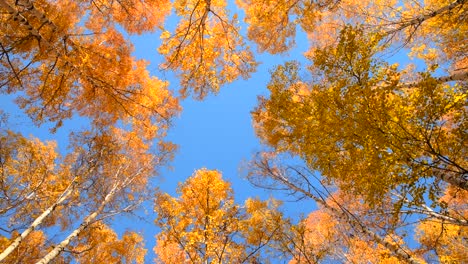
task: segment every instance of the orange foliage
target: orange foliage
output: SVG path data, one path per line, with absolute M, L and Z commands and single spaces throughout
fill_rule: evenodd
M 35 263 L 46 251 L 45 243 L 47 238 L 42 231 L 33 231 L 11 255 L 3 261 L 1 262 L 5 264 L 22 263 Z M 10 240 L 4 237 L 0 236 L 0 251 L 2 251 L 10 244 Z M 14 238 L 19 234 L 16 232 L 12 232 L 12 238 Z
M 243 207 L 234 203 L 233 193 L 229 183 L 223 180 L 219 172 L 203 169 L 198 171 L 184 183 L 180 184 L 178 191 L 180 197 L 174 198 L 165 193 L 157 196 L 155 204 L 155 210 L 158 215 L 155 223 L 163 230 L 157 237 L 157 244 L 154 250 L 158 255 L 156 261 L 158 263 L 235 263 L 255 262 L 265 257 L 267 250 L 274 250 L 274 246 L 281 242 L 283 233 L 288 226 L 288 222 L 277 209 L 278 205 L 274 202 L 267 202 L 254 199 L 248 199 Z
M 2 42 L 0 66 L 0 75 L 1 93 L 23 93 L 17 100 L 38 125 L 48 121 L 56 122 L 56 127 L 61 126 L 63 120 L 77 114 L 91 118 L 95 125 L 100 127 L 116 124 L 118 120 L 133 124 L 142 138 L 153 138 L 158 134 L 157 127 L 161 126 L 178 111 L 178 104 L 167 88 L 167 83 L 150 76 L 146 69 L 146 62 L 134 58 L 131 54 L 133 47 L 117 28 L 119 24 L 130 33 L 141 33 L 154 30 L 162 21 L 169 10 L 169 3 L 165 1 L 97 1 L 85 2 L 63 1 L 55 3 L 44 1 L 19 1 L 1 0 L 0 5 L 2 12 L 0 27 Z
M 467 237 L 468 239 L 468 227 L 452 223 L 439 220 L 428 219 L 420 223 L 417 228 L 416 236 L 422 247 L 422 252 L 432 257 L 435 253 L 440 259 L 441 263 L 463 263 L 468 262 L 468 258 L 466 254 L 468 246 Z M 468 199 L 468 191 L 462 190 L 451 187 L 446 190 L 445 195 L 441 199 L 447 208 L 449 215 L 455 218 L 464 219 L 468 219 L 468 209 L 466 203 Z
M 143 238 L 139 235 L 133 232 L 125 232 L 121 239 L 118 238 L 115 232 L 103 223 L 98 222 L 89 226 L 80 236 L 75 246 L 73 246 L 71 250 L 76 254 L 76 260 L 80 263 L 87 263 L 91 264 L 96 263 L 134 263 L 143 264 L 146 251 L 144 248 Z
M 230 16 L 227 8 L 226 0 L 176 0 L 174 4 L 175 12 L 180 19 L 174 32 L 164 30 L 161 35 L 162 44 L 157 51 L 166 57 L 162 68 L 176 70 L 181 80 L 181 95 L 185 97 L 192 93 L 196 98 L 203 99 L 209 92 L 217 93 L 221 85 L 232 82 L 240 77 L 247 78 L 255 69 L 257 64 L 254 60 L 253 55 L 241 36 L 236 15 Z

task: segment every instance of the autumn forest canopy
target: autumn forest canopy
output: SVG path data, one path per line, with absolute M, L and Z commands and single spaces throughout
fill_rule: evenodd
M 0 210 L 0 263 L 376 263 L 468 263 L 468 43 L 468 0 L 173 0 L 60 0 L 0 0 Z M 260 91 L 256 107 L 251 110 L 252 126 L 262 146 L 243 167 L 241 175 L 225 175 L 216 168 L 194 168 L 176 190 L 162 190 L 155 183 L 167 166 L 176 167 L 177 143 L 167 139 L 174 121 L 184 110 L 181 105 L 185 100 L 204 101 L 226 87 L 254 77 L 265 56 L 273 57 L 268 84 L 254 83 Z M 85 122 L 81 129 L 72 129 L 67 141 L 48 141 L 10 125 L 26 119 L 52 136 L 65 129 L 69 121 Z M 235 177 L 243 177 L 259 190 L 269 190 L 273 197 L 264 201 L 254 194 L 244 201 L 237 201 L 231 179 Z M 149 67 L 150 61 L 136 58 L 133 40 L 136 35 L 155 45 L 145 53 L 157 56 L 162 63 Z M 142 209 L 154 211 L 151 221 L 158 232 L 146 237 L 137 228 Z M 123 218 L 135 222 L 135 230 L 122 231 L 118 227 Z M 288 214 L 285 206 L 301 208 L 303 217 L 299 219 Z M 6 102 L 14 101 L 22 115 L 12 114 Z M 308 48 L 300 57 L 289 56 L 298 47 Z M 303 206 L 304 201 L 314 202 L 316 207 Z M 176 76 L 170 83 L 165 73 Z M 156 247 L 146 247 L 149 238 Z

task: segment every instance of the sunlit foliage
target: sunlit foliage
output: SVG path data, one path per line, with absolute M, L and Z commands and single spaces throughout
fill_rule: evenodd
M 274 252 L 274 245 L 280 243 L 283 234 L 290 224 L 277 209 L 278 205 L 277 201 L 261 201 L 257 199 L 248 199 L 243 206 L 235 204 L 232 190 L 229 183 L 223 180 L 219 172 L 201 169 L 179 186 L 178 193 L 180 197 L 172 197 L 167 194 L 158 195 L 155 202 L 155 210 L 158 215 L 156 223 L 162 230 L 157 236 L 157 245 L 154 249 L 158 256 L 156 263 L 254 263 L 268 261 L 268 250 Z

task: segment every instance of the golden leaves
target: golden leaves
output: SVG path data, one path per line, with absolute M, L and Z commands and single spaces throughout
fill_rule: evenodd
M 158 257 L 155 259 L 155 263 L 161 264 L 168 263 L 184 263 L 186 262 L 185 253 L 178 245 L 176 242 L 169 241 L 168 239 L 162 236 L 162 237 L 157 239 L 156 246 L 154 247 L 154 251 Z
M 445 63 L 453 64 L 451 69 L 456 69 L 457 66 L 464 58 L 462 50 L 466 49 L 467 43 L 465 36 L 468 29 L 465 16 L 466 8 L 462 1 L 456 1 L 444 0 L 442 1 L 425 1 L 425 5 L 411 4 L 406 4 L 400 19 L 405 22 L 408 27 L 404 30 L 404 34 L 408 41 L 409 47 L 424 60 L 428 66 L 436 64 L 441 65 Z
M 254 60 L 252 52 L 242 39 L 236 16 L 229 17 L 225 0 L 191 0 L 187 1 L 175 1 L 174 5 L 176 14 L 181 18 L 177 26 L 172 34 L 165 29 L 161 35 L 162 43 L 158 50 L 165 58 L 165 63 L 161 66 L 166 69 L 171 69 L 177 72 L 181 80 L 181 93 L 183 97 L 193 94 L 197 99 L 202 99 L 209 93 L 217 93 L 221 85 L 232 82 L 240 77 L 247 78 L 255 69 L 257 64 Z
M 439 256 L 441 263 L 450 263 L 457 262 L 462 263 L 468 260 L 465 253 L 468 246 L 466 239 L 468 236 L 468 228 L 466 225 L 462 225 L 439 220 L 441 219 L 428 219 L 420 222 L 417 227 L 415 236 L 421 245 L 421 251 L 431 257 L 435 254 Z M 444 196 L 441 199 L 444 205 L 447 209 L 446 216 L 462 219 L 466 219 L 468 215 L 468 210 L 466 203 L 468 196 L 468 191 L 458 189 L 456 188 L 450 187 L 445 190 Z
M 145 32 L 152 32 L 159 26 L 162 24 L 165 18 L 169 13 L 171 8 L 171 4 L 169 0 L 155 0 L 137 1 L 131 0 L 117 1 L 99 0 L 93 2 L 94 7 L 92 17 L 96 17 L 100 18 L 101 26 L 114 23 L 114 21 L 120 24 L 128 33 L 135 34 L 141 34 Z
M 299 76 L 298 67 L 295 63 L 288 63 L 277 68 L 268 87 L 271 93 L 270 98 L 261 98 L 259 106 L 253 114 L 257 133 L 263 141 L 273 147 L 276 151 L 293 153 L 304 159 L 310 167 L 321 172 L 323 176 L 333 180 L 344 190 L 364 194 L 370 203 L 378 202 L 384 193 L 400 186 L 405 186 L 413 190 L 417 199 L 422 199 L 420 186 L 416 183 L 419 179 L 436 177 L 461 188 L 466 188 L 463 182 L 455 181 L 463 175 L 463 170 L 454 168 L 455 164 L 465 167 L 465 161 L 460 155 L 463 151 L 463 133 L 457 132 L 461 129 L 466 112 L 463 108 L 466 103 L 459 88 L 442 84 L 429 73 L 421 74 L 421 81 L 411 88 L 406 88 L 400 84 L 402 73 L 397 71 L 395 65 L 390 65 L 376 58 L 382 48 L 379 43 L 380 34 L 366 34 L 362 29 L 348 26 L 343 29 L 336 45 L 316 49 L 311 56 L 314 65 L 310 66 L 315 80 L 306 84 Z M 448 116 L 457 116 L 459 121 L 454 127 Z M 438 146 L 438 151 L 434 151 L 434 146 Z
M 386 213 L 388 209 L 381 208 L 373 210 L 357 196 L 348 195 L 340 191 L 332 194 L 326 199 L 323 197 L 323 204 L 316 210 L 312 212 L 294 229 L 295 241 L 294 251 L 292 252 L 293 258 L 289 264 L 302 263 L 321 263 L 333 261 L 359 263 L 399 263 L 403 261 L 395 256 L 394 249 L 384 244 L 394 245 L 405 250 L 413 259 L 413 263 L 416 258 L 412 251 L 404 246 L 403 238 L 399 234 L 390 232 L 386 233 L 385 225 L 389 225 L 389 220 L 392 216 Z M 375 229 L 381 231 L 378 236 L 383 233 L 379 239 L 384 242 L 380 242 L 367 232 L 362 232 L 363 229 L 372 230 Z M 419 259 L 417 263 L 425 263 Z M 391 204 L 387 204 L 383 207 L 391 206 Z M 353 219 L 346 218 L 346 214 Z
M 427 252 L 427 254 L 431 255 L 433 251 L 439 256 L 441 263 L 462 263 L 468 261 L 466 254 L 466 249 L 468 245 L 465 238 L 468 237 L 468 229 L 467 227 L 439 221 L 424 221 L 417 227 L 417 238 L 423 247 L 423 251 Z
M 15 212 L 10 219 L 10 224 L 14 225 L 23 222 L 40 213 L 42 209 L 52 204 L 54 199 L 64 190 L 70 179 L 68 176 L 61 174 L 60 170 L 66 170 L 66 166 L 58 169 L 56 163 L 59 159 L 59 155 L 56 151 L 56 142 L 50 142 L 42 143 L 37 138 L 27 139 L 18 134 L 9 131 L 3 132 L 0 135 L 0 159 L 2 162 L 0 169 L 1 180 L 0 188 L 1 192 L 0 213 Z
M 169 11 L 170 3 L 166 1 L 95 1 L 65 6 L 67 2 L 56 4 L 45 2 L 36 2 L 27 9 L 22 10 L 23 6 L 10 3 L 1 7 L 10 11 L 11 16 L 18 15 L 24 18 L 18 32 L 2 31 L 3 45 L 1 67 L 6 74 L 2 76 L 2 87 L 8 87 L 7 93 L 21 91 L 25 93 L 17 100 L 20 104 L 38 125 L 48 121 L 56 122 L 56 128 L 60 126 L 63 120 L 77 114 L 90 118 L 94 126 L 101 127 L 116 124 L 120 121 L 134 123 L 135 130 L 142 138 L 150 139 L 160 136 L 162 132 L 159 127 L 165 129 L 167 122 L 179 109 L 177 102 L 167 88 L 167 83 L 150 76 L 146 69 L 146 62 L 133 58 L 131 53 L 133 49 L 132 45 L 117 28 L 118 23 L 130 34 L 152 31 L 162 22 L 164 17 Z M 7 29 L 12 27 L 15 20 L 10 18 L 5 25 Z M 22 39 L 31 43 L 24 49 Z
M 243 210 L 241 206 L 235 204 L 230 184 L 223 180 L 219 172 L 202 169 L 195 172 L 193 176 L 179 186 L 178 192 L 181 196 L 175 199 L 167 194 L 158 194 L 155 203 L 155 211 L 159 214 L 156 223 L 163 230 L 157 237 L 157 244 L 154 250 L 158 254 L 157 263 L 172 263 L 176 260 L 181 263 L 185 261 L 201 263 L 207 262 L 212 263 L 241 263 L 245 261 L 256 259 L 260 256 L 259 250 L 264 247 L 272 245 L 281 239 L 281 235 L 288 223 L 277 209 L 275 202 L 265 202 L 254 199 L 247 200 Z
M 179 20 L 174 30 L 162 29 L 159 53 L 166 58 L 162 68 L 174 70 L 180 76 L 182 98 L 191 95 L 201 99 L 240 77 L 248 78 L 257 66 L 253 54 L 242 36 L 236 14 L 229 14 L 226 0 L 177 0 L 67 1 L 0 0 L 0 92 L 21 95 L 17 102 L 37 124 L 53 121 L 58 128 L 63 121 L 77 114 L 90 120 L 91 130 L 73 135 L 72 153 L 61 160 L 53 143 L 45 143 L 8 132 L 1 135 L 1 173 L 2 213 L 13 212 L 8 222 L 14 226 L 30 222 L 71 186 L 79 185 L 66 202 L 77 207 L 59 205 L 54 213 L 40 224 L 45 227 L 56 224 L 68 229 L 86 208 L 107 207 L 101 200 L 115 190 L 119 191 L 108 207 L 126 210 L 143 199 L 147 193 L 148 178 L 155 173 L 153 165 L 159 166 L 172 156 L 175 146 L 162 141 L 170 120 L 180 109 L 166 82 L 149 75 L 146 62 L 132 57 L 133 48 L 127 36 L 157 30 L 173 6 Z M 466 1 L 368 1 L 334 0 L 302 1 L 238 0 L 237 4 L 244 9 L 249 39 L 257 43 L 261 52 L 282 53 L 293 47 L 297 26 L 302 27 L 313 46 L 306 56 L 311 60 L 312 81 L 300 77 L 299 66 L 293 63 L 278 67 L 269 86 L 271 97 L 262 99 L 254 114 L 257 134 L 278 153 L 287 152 L 295 154 L 348 194 L 359 194 L 368 204 L 361 209 L 367 213 L 375 205 L 388 205 L 382 198 L 393 190 L 415 199 L 411 203 L 421 206 L 429 199 L 447 210 L 447 219 L 466 204 L 439 200 L 444 184 L 466 188 L 466 159 L 467 103 L 465 74 L 459 74 L 466 63 Z M 231 187 L 216 171 L 200 170 L 179 187 L 179 199 L 162 194 L 157 197 L 158 224 L 163 228 L 156 249 L 162 262 L 204 261 L 211 262 L 240 262 L 251 258 L 253 263 L 264 255 L 255 252 L 270 242 L 279 244 L 288 223 L 278 211 L 276 203 L 249 199 L 242 206 L 235 204 Z M 143 261 L 142 238 L 132 232 L 119 239 L 107 225 L 97 221 L 74 247 L 79 251 L 94 250 L 92 254 L 79 256 L 82 262 Z M 323 212 L 319 212 L 302 225 L 313 226 L 315 230 L 302 229 L 306 245 L 320 258 L 333 249 L 324 244 L 326 240 L 345 239 L 337 230 L 339 222 Z M 465 245 L 454 236 L 464 229 L 435 221 L 444 245 L 437 245 L 426 221 L 420 225 L 422 243 L 444 253 L 441 261 L 451 261 L 447 248 L 458 254 Z M 382 246 L 386 242 L 402 243 L 397 236 L 388 235 L 377 246 L 369 239 L 350 238 L 346 246 L 348 260 L 370 261 L 377 255 L 381 261 L 395 261 Z M 405 44 L 416 57 L 426 61 L 429 70 L 420 74 L 385 62 L 381 55 L 393 44 Z M 455 75 L 438 79 L 434 73 L 439 67 L 452 68 Z M 40 232 L 30 234 L 34 245 L 42 245 L 45 239 Z M 385 220 L 367 215 L 376 224 Z M 2 247 L 9 239 L 2 237 Z
M 257 43 L 259 52 L 263 52 L 266 51 L 273 54 L 285 52 L 293 47 L 295 43 L 294 39 L 296 32 L 296 24 L 290 20 L 292 15 L 297 14 L 297 6 L 299 1 L 292 1 L 254 0 L 238 0 L 237 3 L 246 13 L 245 21 L 248 25 L 248 38 Z
M 232 193 L 228 183 L 223 181 L 219 172 L 202 169 L 198 171 L 184 183 L 179 186 L 178 193 L 181 195 L 179 199 L 173 198 L 166 194 L 157 195 L 155 211 L 158 213 L 157 225 L 161 227 L 163 231 L 158 237 L 158 241 L 164 245 L 158 244 L 156 250 L 162 254 L 161 261 L 165 261 L 165 250 L 174 247 L 174 242 L 184 253 L 185 257 L 193 260 L 202 261 L 214 258 L 222 252 L 223 248 L 227 246 L 230 234 L 235 228 L 238 208 L 234 204 Z M 203 254 L 196 253 L 203 250 Z M 162 247 L 167 244 L 168 248 Z
M 120 240 L 118 239 L 117 234 L 109 227 L 102 223 L 97 222 L 87 228 L 80 236 L 80 238 L 76 245 L 72 247 L 72 251 L 76 253 L 76 258 L 79 263 L 134 263 L 143 264 L 146 251 L 144 248 L 143 238 L 139 234 L 132 232 L 125 232 Z

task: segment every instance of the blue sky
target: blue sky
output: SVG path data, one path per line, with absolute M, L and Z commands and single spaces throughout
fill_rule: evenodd
M 295 200 L 283 194 L 253 187 L 243 176 L 240 170 L 245 162 L 249 160 L 254 153 L 262 149 L 261 145 L 254 132 L 250 113 L 257 104 L 257 96 L 269 94 L 266 88 L 270 78 L 269 70 L 288 60 L 305 60 L 301 53 L 307 50 L 308 46 L 305 34 L 299 33 L 296 47 L 287 54 L 274 56 L 266 54 L 255 54 L 260 64 L 256 72 L 247 80 L 238 80 L 231 84 L 222 87 L 218 95 L 209 95 L 202 102 L 188 98 L 181 102 L 183 109 L 179 117 L 173 119 L 173 127 L 169 130 L 167 139 L 177 144 L 179 148 L 171 165 L 172 168 L 164 169 L 160 178 L 154 180 L 154 184 L 171 195 L 176 195 L 177 184 L 192 175 L 195 170 L 203 168 L 218 170 L 223 174 L 223 178 L 231 182 L 237 203 L 242 203 L 249 197 L 258 197 L 265 199 L 272 197 L 289 201 Z M 160 72 L 157 67 L 162 58 L 156 53 L 156 48 L 159 44 L 159 38 L 157 34 L 132 38 L 135 46 L 135 56 L 151 61 L 149 69 L 153 75 L 170 82 L 170 89 L 179 90 L 178 81 L 171 72 Z M 142 223 L 141 230 L 145 235 L 148 250 L 147 261 L 151 262 L 154 257 L 152 250 L 155 242 L 154 235 L 159 231 L 152 223 L 156 216 L 151 212 L 148 216 L 148 222 Z M 306 214 L 315 209 L 311 201 L 302 201 L 298 203 L 285 202 L 283 209 L 286 214 L 296 219 L 302 214 Z M 251 44 L 254 51 L 255 46 Z
M 161 175 L 151 182 L 154 186 L 172 195 L 176 195 L 177 185 L 193 174 L 197 169 L 206 168 L 220 171 L 225 179 L 231 182 L 237 203 L 242 203 L 249 197 L 258 197 L 265 199 L 272 197 L 285 201 L 283 209 L 287 216 L 297 219 L 301 215 L 306 215 L 317 208 L 312 201 L 295 201 L 294 197 L 289 197 L 282 193 L 270 191 L 253 187 L 243 176 L 242 167 L 262 147 L 254 132 L 250 113 L 257 104 L 257 97 L 268 93 L 266 87 L 270 77 L 269 70 L 286 61 L 293 60 L 306 61 L 302 53 L 308 49 L 308 40 L 298 26 L 298 34 L 295 47 L 287 54 L 274 56 L 266 54 L 255 54 L 260 65 L 248 80 L 238 80 L 221 88 L 219 94 L 207 96 L 203 101 L 197 101 L 190 98 L 180 101 L 183 109 L 180 115 L 172 120 L 172 126 L 166 139 L 178 145 L 174 160 L 161 171 Z M 17 95 L 10 96 L 0 95 L 0 107 L 10 115 L 9 124 L 10 129 L 45 140 L 57 140 L 60 153 L 66 153 L 70 131 L 80 130 L 88 124 L 85 119 L 77 117 L 65 121 L 63 126 L 54 134 L 49 133 L 50 123 L 37 128 L 12 101 Z M 147 263 L 152 263 L 154 258 L 153 248 L 158 230 L 153 222 L 156 216 L 153 212 L 153 204 L 149 200 L 138 212 L 139 218 L 126 217 L 116 218 L 112 225 L 120 235 L 128 228 L 143 233 L 148 251 L 146 257 Z M 179 91 L 179 81 L 173 73 L 161 71 L 158 67 L 163 58 L 156 52 L 159 45 L 159 32 L 156 33 L 130 37 L 135 47 L 134 56 L 151 62 L 148 68 L 152 75 L 170 83 L 170 90 Z M 382 59 L 391 63 L 398 62 L 401 68 L 411 62 L 415 63 L 418 70 L 423 70 L 424 64 L 417 60 L 412 60 L 405 55 L 408 49 L 395 49 L 395 53 L 385 54 Z M 173 15 L 168 17 L 166 24 L 171 30 L 175 27 L 176 19 Z M 410 235 L 406 240 L 410 247 L 416 244 Z M 228 1 L 230 9 L 236 9 L 232 1 Z M 241 23 L 243 35 L 245 35 L 245 24 Z M 239 20 L 243 20 L 242 11 L 234 10 L 240 13 Z M 255 52 L 256 47 L 253 43 L 249 43 Z M 284 263 L 282 259 L 277 263 Z M 440 69 L 437 73 L 442 73 Z
M 254 132 L 250 113 L 256 105 L 258 96 L 267 94 L 266 86 L 270 78 L 269 69 L 288 60 L 304 60 L 302 54 L 307 48 L 307 41 L 304 34 L 299 34 L 296 48 L 284 55 L 273 56 L 265 54 L 255 54 L 260 64 L 249 80 L 240 80 L 222 87 L 218 95 L 210 95 L 202 101 L 198 101 L 188 98 L 181 102 L 183 110 L 179 116 L 173 120 L 173 125 L 168 134 L 167 139 L 180 146 L 170 167 L 163 170 L 160 177 L 154 179 L 153 184 L 171 195 L 176 195 L 177 184 L 193 174 L 195 170 L 203 168 L 219 170 L 223 174 L 223 178 L 231 182 L 237 203 L 241 203 L 249 197 L 258 197 L 265 199 L 272 197 L 285 200 L 295 200 L 278 193 L 253 187 L 240 173 L 241 166 L 251 158 L 253 154 L 262 148 Z M 8 96 L 2 95 L 0 98 L 1 108 L 9 114 L 9 129 L 20 131 L 26 136 L 33 136 L 45 140 L 56 140 L 61 153 L 65 153 L 68 142 L 69 133 L 87 126 L 86 120 L 76 117 L 65 121 L 63 126 L 54 134 L 49 133 L 50 125 L 46 123 L 40 127 L 35 126 L 12 101 L 18 95 Z M 158 65 L 162 61 L 162 57 L 156 52 L 159 45 L 159 33 L 131 38 L 135 46 L 134 56 L 147 60 L 151 63 L 148 68 L 152 75 L 170 82 L 170 88 L 175 91 L 179 89 L 178 82 L 173 73 L 160 71 Z M 136 230 L 144 234 L 148 251 L 146 258 L 147 262 L 151 263 L 154 257 L 153 249 L 155 242 L 154 236 L 159 232 L 153 222 L 156 216 L 152 211 L 151 203 L 146 203 L 144 209 L 148 214 L 139 213 L 142 219 L 124 217 L 116 220 L 113 225 L 120 234 L 127 228 Z M 306 214 L 315 209 L 312 203 L 306 201 L 298 203 L 286 202 L 283 207 L 286 214 L 296 219 L 302 214 Z M 253 51 L 256 45 L 251 44 Z M 173 23 L 170 17 L 168 23 Z

